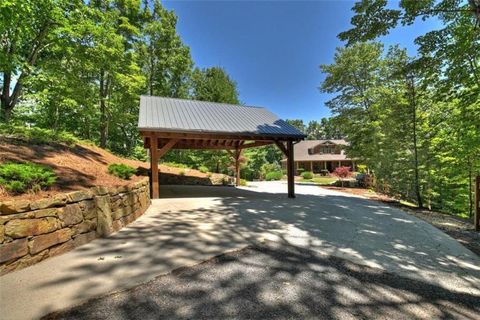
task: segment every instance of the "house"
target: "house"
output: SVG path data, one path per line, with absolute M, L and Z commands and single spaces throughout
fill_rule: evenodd
M 349 143 L 342 139 L 333 139 L 329 140 L 309 140 L 301 141 L 294 145 L 294 155 L 295 175 L 299 175 L 302 171 L 311 171 L 315 173 L 319 173 L 323 170 L 328 170 L 328 172 L 333 172 L 338 166 L 349 166 L 353 171 L 355 168 L 355 161 L 347 157 L 344 149 Z M 282 168 L 286 169 L 286 160 L 282 159 Z

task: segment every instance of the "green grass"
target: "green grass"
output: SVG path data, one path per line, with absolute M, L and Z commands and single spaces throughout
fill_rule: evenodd
M 338 180 L 336 177 L 315 177 L 311 179 L 304 179 L 298 182 L 304 182 L 315 183 L 321 185 L 329 185 L 333 183 Z

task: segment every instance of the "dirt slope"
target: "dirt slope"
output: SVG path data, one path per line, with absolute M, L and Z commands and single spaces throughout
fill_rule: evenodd
M 15 199 L 38 199 L 58 193 L 84 189 L 97 185 L 110 186 L 118 186 L 128 184 L 141 178 L 141 176 L 134 176 L 129 180 L 123 180 L 107 173 L 107 166 L 112 163 L 123 163 L 138 169 L 145 174 L 147 168 L 149 168 L 149 164 L 145 162 L 125 159 L 118 157 L 103 149 L 94 146 L 86 145 L 77 145 L 73 147 L 69 147 L 61 144 L 43 145 L 32 145 L 24 141 L 0 136 L 0 163 L 11 162 L 32 162 L 46 165 L 52 168 L 55 172 L 58 178 L 56 184 L 48 190 L 33 194 L 27 194 L 12 196 L 0 190 L 0 200 Z M 182 169 L 167 167 L 160 165 L 160 171 L 165 173 L 178 174 Z M 185 170 L 185 175 L 201 177 L 207 177 L 207 175 L 196 170 Z

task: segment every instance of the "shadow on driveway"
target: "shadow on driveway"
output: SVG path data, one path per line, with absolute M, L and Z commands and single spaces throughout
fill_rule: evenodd
M 443 319 L 478 319 L 480 308 L 477 296 L 452 292 L 438 286 L 388 273 L 381 270 L 360 265 L 335 257 L 320 257 L 307 250 L 277 243 L 264 246 L 251 246 L 235 252 L 228 253 L 192 267 L 182 268 L 133 289 L 108 295 L 67 311 L 49 315 L 45 319 L 242 319 L 284 319 L 288 318 L 305 319 Z
M 412 279 L 421 290 L 441 292 L 430 294 L 440 304 L 443 297 L 455 297 L 463 301 L 480 300 L 480 259 L 451 238 L 428 224 L 397 209 L 371 201 L 307 186 L 297 186 L 297 199 L 289 199 L 282 193 L 276 193 L 278 189 L 285 190 L 285 185 L 265 184 L 257 189 L 246 190 L 229 187 L 161 186 L 161 193 L 165 198 L 155 200 L 144 216 L 119 232 L 104 239 L 99 239 L 65 254 L 0 278 L 1 291 L 10 293 L 1 295 L 0 306 L 6 319 L 27 319 L 36 318 L 51 312 L 85 302 L 93 297 L 132 287 L 183 266 L 190 266 L 225 252 L 268 241 L 310 250 L 321 256 L 314 259 L 321 269 L 302 269 L 301 263 L 289 266 L 290 272 L 313 272 L 312 284 L 300 282 L 298 290 L 304 292 L 295 299 L 309 299 L 304 290 L 318 290 L 311 294 L 312 299 L 321 299 L 334 313 L 333 305 L 343 299 L 341 286 L 347 265 L 373 273 L 367 281 L 374 281 L 378 292 L 361 289 L 365 285 L 359 282 L 356 286 L 359 295 L 372 295 L 364 308 L 372 310 L 372 306 L 381 302 L 382 283 L 378 283 L 386 272 L 397 275 L 398 279 L 391 289 L 416 290 L 413 284 L 407 288 L 402 287 L 402 282 Z M 281 263 L 304 258 L 304 254 L 294 252 L 284 258 L 260 251 L 252 255 L 263 259 L 258 268 L 265 268 L 267 273 L 257 273 L 265 278 L 253 278 L 251 286 L 244 287 L 250 280 L 241 268 L 218 279 L 213 276 L 205 282 L 213 285 L 196 291 L 188 287 L 188 278 L 179 278 L 186 286 L 184 291 L 175 291 L 180 300 L 168 306 L 161 306 L 166 314 L 182 315 L 185 309 L 195 315 L 200 314 L 201 304 L 191 302 L 203 294 L 207 294 L 203 303 L 213 305 L 217 302 L 223 311 L 239 292 L 251 289 L 255 296 L 251 299 L 263 299 L 259 295 L 282 267 Z M 351 261 L 351 265 L 344 260 L 336 266 L 344 268 L 334 272 L 335 266 L 329 266 L 331 272 L 322 273 L 322 263 L 333 262 L 337 257 Z M 426 294 L 412 291 L 409 307 L 417 298 L 420 306 L 427 305 Z M 214 287 L 224 288 L 225 298 L 208 296 Z M 236 274 L 246 283 L 230 291 L 226 289 L 235 284 Z M 257 262 L 248 253 L 239 266 Z M 157 291 L 164 297 L 171 290 L 177 290 L 171 286 Z M 402 310 L 393 300 L 393 309 Z M 454 310 L 463 310 L 461 301 Z M 349 281 L 356 278 L 348 270 Z M 360 302 L 354 309 L 358 312 L 362 308 Z M 363 265 L 376 269 L 365 269 L 358 265 Z M 453 299 L 445 299 L 446 303 L 453 303 Z M 144 305 L 138 301 L 139 309 Z

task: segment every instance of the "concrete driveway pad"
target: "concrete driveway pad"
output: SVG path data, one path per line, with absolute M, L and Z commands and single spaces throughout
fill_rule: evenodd
M 288 199 L 285 194 L 287 186 L 281 182 L 265 182 L 242 188 L 187 186 L 161 186 L 162 199 L 155 200 L 145 215 L 124 229 L 108 238 L 96 240 L 71 252 L 42 262 L 34 266 L 0 277 L 0 307 L 3 319 L 33 319 L 56 310 L 78 304 L 92 297 L 136 285 L 179 267 L 194 264 L 228 250 L 237 249 L 266 240 L 311 250 L 320 257 L 334 256 L 438 287 L 450 291 L 480 297 L 480 259 L 453 239 L 430 225 L 397 209 L 373 201 L 312 186 L 296 186 L 297 199 Z

